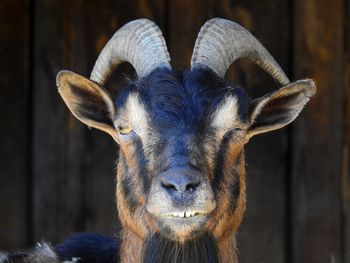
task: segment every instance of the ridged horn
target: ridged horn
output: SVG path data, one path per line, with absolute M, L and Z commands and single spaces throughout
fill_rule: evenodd
M 108 42 L 101 52 L 95 64 L 91 74 L 90 79 L 103 86 L 117 66 L 124 62 L 129 62 L 134 67 L 139 78 L 141 78 L 147 75 L 156 68 L 162 66 L 170 68 L 170 57 L 161 31 L 155 23 L 147 19 L 137 19 L 126 24 L 118 30 Z
M 248 31 L 240 25 L 234 22 L 227 20 L 218 18 L 214 18 L 206 22 L 202 27 L 198 35 L 191 60 L 191 67 L 194 68 L 200 66 L 207 66 L 223 78 L 230 65 L 236 60 L 240 58 L 247 58 L 253 61 L 268 73 L 282 85 L 287 85 L 290 81 L 280 66 L 262 44 Z

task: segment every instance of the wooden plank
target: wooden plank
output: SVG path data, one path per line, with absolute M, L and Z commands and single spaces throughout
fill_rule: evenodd
M 247 212 L 237 237 L 240 262 L 266 262 L 275 263 L 286 262 L 287 254 L 287 216 L 287 187 L 288 174 L 287 170 L 288 164 L 288 130 L 286 129 L 258 136 L 250 141 L 246 148 L 247 164 Z M 213 17 L 223 17 L 238 22 L 252 32 L 271 53 L 282 67 L 288 72 L 289 54 L 289 44 L 288 23 L 290 11 L 286 1 L 265 0 L 257 2 L 248 0 L 231 2 L 223 0 L 221 1 L 213 1 L 212 8 Z M 247 89 L 248 94 L 253 97 L 261 96 L 268 92 L 279 88 L 269 75 L 265 73 L 252 63 L 246 60 L 236 62 L 226 76 Z
M 343 154 L 343 160 L 342 183 L 343 213 L 343 227 L 342 231 L 343 233 L 342 239 L 343 238 L 342 250 L 343 254 L 343 262 L 350 262 L 350 195 L 350 1 L 348 0 L 344 4 L 345 15 L 344 20 L 344 41 L 344 90 L 345 94 L 344 98 L 345 102 L 344 123 L 344 131 Z
M 317 84 L 317 93 L 301 116 L 296 121 L 293 132 L 292 194 L 293 206 L 293 221 L 292 262 L 304 263 L 342 262 L 341 253 L 341 203 L 340 199 L 341 195 L 340 181 L 341 177 L 343 104 L 343 74 L 342 70 L 343 52 L 343 1 L 337 0 L 331 2 L 312 0 L 295 0 L 294 15 L 294 65 L 293 70 L 296 78 L 313 78 Z
M 34 135 L 35 152 L 34 169 L 34 211 L 33 224 L 35 240 L 39 240 L 43 237 L 54 242 L 63 239 L 73 232 L 86 230 L 113 234 L 116 228 L 117 219 L 115 206 L 114 183 L 114 169 L 117 149 L 112 139 L 96 131 L 91 131 L 76 120 L 70 113 L 58 95 L 55 85 L 55 76 L 59 70 L 68 68 L 88 77 L 100 50 L 117 28 L 131 20 L 141 17 L 147 17 L 154 20 L 162 26 L 164 14 L 163 1 L 114 1 L 110 0 L 88 1 L 64 1 L 54 0 L 50 1 L 38 0 L 36 6 L 37 17 L 35 26 L 37 34 L 35 44 L 35 64 L 36 68 L 35 81 L 36 91 L 34 97 L 35 112 Z M 122 79 L 122 73 L 129 72 L 131 67 L 124 67 L 110 83 Z M 106 87 L 114 92 L 120 85 L 113 84 Z
M 83 133 L 81 128 L 71 121 L 70 132 L 76 134 L 76 144 L 71 140 L 67 124 L 70 119 L 65 111 L 64 106 L 58 95 L 55 85 L 55 76 L 59 70 L 70 66 L 70 46 L 72 39 L 70 26 L 71 20 L 71 13 L 67 12 L 67 1 L 36 1 L 35 8 L 36 18 L 34 28 L 35 33 L 34 44 L 34 78 L 33 111 L 34 115 L 33 132 L 33 214 L 32 222 L 34 242 L 44 239 L 54 242 L 71 231 L 80 223 L 78 219 L 81 209 L 81 195 L 83 190 L 79 183 L 81 175 L 79 171 L 83 150 L 74 150 L 73 146 L 78 145 L 82 148 L 83 138 L 78 138 L 79 133 Z
M 0 205 L 1 209 L 0 224 L 0 249 L 9 250 L 17 248 L 25 247 L 28 241 L 27 223 L 28 217 L 28 199 L 29 157 L 29 116 L 29 92 L 28 69 L 29 64 L 28 55 L 29 36 L 28 35 L 28 24 L 29 16 L 27 0 L 4 0 L 0 2 L 0 74 L 1 97 L 0 98 L 0 135 L 1 139 L 0 156 Z

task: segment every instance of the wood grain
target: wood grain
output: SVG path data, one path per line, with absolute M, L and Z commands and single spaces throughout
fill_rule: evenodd
M 293 160 L 292 165 L 293 225 L 292 262 L 305 263 L 341 262 L 341 206 L 340 197 L 341 190 L 340 186 L 342 153 L 343 95 L 343 74 L 342 70 L 343 48 L 343 17 L 342 12 L 343 2 L 336 0 L 331 2 L 311 0 L 305 1 L 295 0 L 294 15 L 294 63 L 293 70 L 296 78 L 311 78 L 316 81 L 317 89 L 317 94 L 310 102 L 303 114 L 296 121 L 293 131 Z
M 350 262 L 350 194 L 350 2 L 349 0 L 344 3 L 345 4 L 344 31 L 344 99 L 345 104 L 344 107 L 344 138 L 343 142 L 342 183 L 342 193 L 343 203 L 342 220 L 343 224 L 342 235 L 342 242 L 343 262 Z
M 209 2 L 207 1 L 193 0 L 195 1 L 178 0 L 180 1 L 168 1 L 168 11 L 169 13 L 167 23 L 168 25 L 166 33 L 167 41 L 170 54 L 172 61 L 172 66 L 177 70 L 189 68 L 193 49 L 197 35 L 201 27 L 208 18 L 209 9 Z
M 7 249 L 24 248 L 28 243 L 28 217 L 29 213 L 28 192 L 28 188 L 30 173 L 29 159 L 30 127 L 29 119 L 30 113 L 30 105 L 29 101 L 30 95 L 28 74 L 29 64 L 29 22 L 28 0 L 22 0 L 14 1 L 10 0 L 3 0 L 0 4 L 0 73 L 0 86 L 1 90 L 0 101 L 0 135 L 1 139 L 0 156 L 0 205 L 1 209 L 0 224 L 0 249 Z

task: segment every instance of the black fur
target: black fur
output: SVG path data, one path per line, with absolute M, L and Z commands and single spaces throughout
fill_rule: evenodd
M 137 160 L 139 172 L 139 174 L 143 175 L 142 177 L 141 175 L 142 186 L 141 188 L 144 196 L 147 196 L 149 192 L 151 185 L 151 183 L 150 179 L 147 175 L 147 171 L 146 166 L 147 168 L 147 163 L 143 149 L 143 145 L 141 140 L 139 138 L 134 141 L 134 146 L 137 150 L 136 158 Z
M 242 122 L 247 121 L 248 117 L 250 100 L 244 89 L 232 85 L 219 77 L 209 69 L 196 69 L 189 71 L 174 72 L 164 68 L 158 68 L 146 77 L 140 80 L 133 82 L 121 92 L 116 103 L 117 108 L 122 108 L 131 92 L 137 92 L 150 118 L 150 126 L 158 139 L 152 145 L 148 145 L 154 155 L 157 162 L 154 166 L 156 170 L 150 171 L 147 166 L 148 157 L 144 153 L 143 146 L 137 148 L 137 156 L 143 156 L 145 160 L 139 161 L 138 168 L 144 170 L 140 173 L 143 184 L 143 188 L 147 194 L 151 178 L 173 166 L 181 165 L 187 165 L 204 173 L 212 171 L 205 171 L 207 161 L 205 157 L 205 150 L 199 148 L 204 138 L 208 141 L 213 134 L 209 125 L 211 115 L 227 95 L 236 96 L 238 103 L 238 114 Z M 219 190 L 218 186 L 222 180 L 222 162 L 225 154 L 224 145 L 221 146 L 222 150 L 217 158 L 217 169 L 214 174 L 213 190 Z M 127 197 L 131 209 L 135 207 L 133 197 Z M 222 144 L 227 144 L 232 136 L 227 136 Z M 193 138 L 192 142 L 186 141 L 186 134 Z M 189 151 L 189 143 L 197 145 Z M 169 138 L 176 138 L 174 141 Z
M 31 256 L 31 252 L 27 251 L 28 252 L 15 252 L 8 255 L 7 259 L 5 259 L 4 263 L 22 263 L 26 262 L 26 258 L 27 259 Z
M 202 69 L 197 69 L 175 73 L 168 69 L 158 68 L 145 78 L 131 83 L 129 86 L 122 90 L 116 102 L 116 108 L 122 108 L 125 104 L 129 95 L 134 92 L 137 92 L 150 118 L 152 130 L 156 132 L 160 136 L 160 140 L 164 137 L 166 138 L 177 133 L 182 135 L 191 133 L 196 135 L 202 133 L 207 129 L 208 119 L 225 97 L 229 95 L 236 96 L 238 103 L 238 113 L 240 118 L 244 123 L 248 118 L 250 100 L 243 88 L 233 86 L 216 75 L 212 70 Z
M 79 258 L 79 263 L 116 263 L 120 262 L 119 255 L 119 243 L 120 243 L 118 239 L 96 234 L 88 233 L 80 233 L 82 234 L 77 234 L 68 239 L 62 244 L 58 245 L 54 248 L 57 253 L 62 261 L 70 261 L 74 258 Z
M 147 77 L 133 84 L 137 86 L 142 100 L 147 108 L 147 112 L 151 114 L 150 119 L 152 120 L 153 128 L 156 128 L 160 133 L 174 126 L 185 128 L 195 128 L 199 131 L 200 129 L 207 120 L 208 115 L 215 110 L 225 96 L 230 95 L 236 96 L 238 100 L 239 111 L 238 112 L 241 119 L 246 120 L 248 116 L 248 111 L 249 99 L 244 89 L 233 87 L 227 82 L 219 78 L 216 74 L 209 70 L 199 69 L 174 73 L 165 69 L 158 69 L 153 72 Z
M 154 234 L 146 239 L 143 250 L 143 256 L 142 262 L 145 263 L 218 263 L 218 250 L 215 239 L 212 235 L 208 234 L 203 235 L 187 241 L 182 244 L 178 242 L 168 239 L 160 234 Z
M 135 192 L 137 187 L 137 181 L 135 175 L 129 171 L 132 171 L 125 160 L 121 155 L 118 161 L 122 163 L 123 171 L 123 175 L 121 179 L 121 184 L 123 193 L 127 202 L 129 208 L 131 212 L 134 212 L 138 205 L 139 205 L 139 201 L 137 200 Z M 147 175 L 146 163 L 146 159 L 144 155 L 142 143 L 140 139 L 135 139 L 133 146 L 137 154 L 134 156 L 137 162 L 137 168 L 142 176 L 141 175 L 141 180 L 142 184 L 140 187 L 144 196 L 148 195 L 150 188 L 150 179 Z
M 42 262 L 49 263 L 57 263 L 62 262 L 58 259 L 57 255 L 50 245 L 44 243 L 42 244 L 38 244 L 35 248 L 28 250 L 24 251 L 20 251 L 12 253 L 4 254 L 0 253 L 0 262 L 5 263 L 44 263 Z
M 134 177 L 133 179 L 133 175 L 128 173 L 127 164 L 123 159 L 122 155 L 119 159 L 119 162 L 123 162 L 123 167 L 124 171 L 123 172 L 123 176 L 121 179 L 121 183 L 123 194 L 127 203 L 128 207 L 132 213 L 133 212 L 134 212 L 137 207 L 138 203 L 135 195 L 136 181 Z
M 231 196 L 230 197 L 231 202 L 230 203 L 230 211 L 233 212 L 235 211 L 237 204 L 237 200 L 239 196 L 241 191 L 240 184 L 240 178 L 239 174 L 237 170 L 237 167 L 241 165 L 242 157 L 243 159 L 243 154 L 241 153 L 237 158 L 235 161 L 235 162 L 231 168 L 233 177 L 230 181 L 229 187 Z
M 224 137 L 222 141 L 220 146 L 219 151 L 216 157 L 215 166 L 214 177 L 211 183 L 211 185 L 215 195 L 216 197 L 219 193 L 220 189 L 220 185 L 223 179 L 224 175 L 223 166 L 224 168 L 225 161 L 225 157 L 227 154 L 228 146 L 231 142 L 232 138 L 231 133 L 235 133 L 232 131 L 227 134 Z

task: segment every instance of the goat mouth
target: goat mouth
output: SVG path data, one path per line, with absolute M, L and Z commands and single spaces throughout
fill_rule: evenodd
M 204 216 L 208 213 L 197 211 L 187 211 L 185 212 L 179 212 L 163 213 L 158 217 L 163 218 L 170 218 L 168 219 L 177 218 L 190 218 Z
M 175 209 L 170 212 L 169 210 L 161 211 L 154 211 L 155 213 L 148 212 L 152 219 L 151 223 L 159 233 L 173 240 L 182 241 L 189 237 L 193 237 L 203 232 L 206 223 L 209 219 L 211 212 L 203 210 L 181 210 Z

